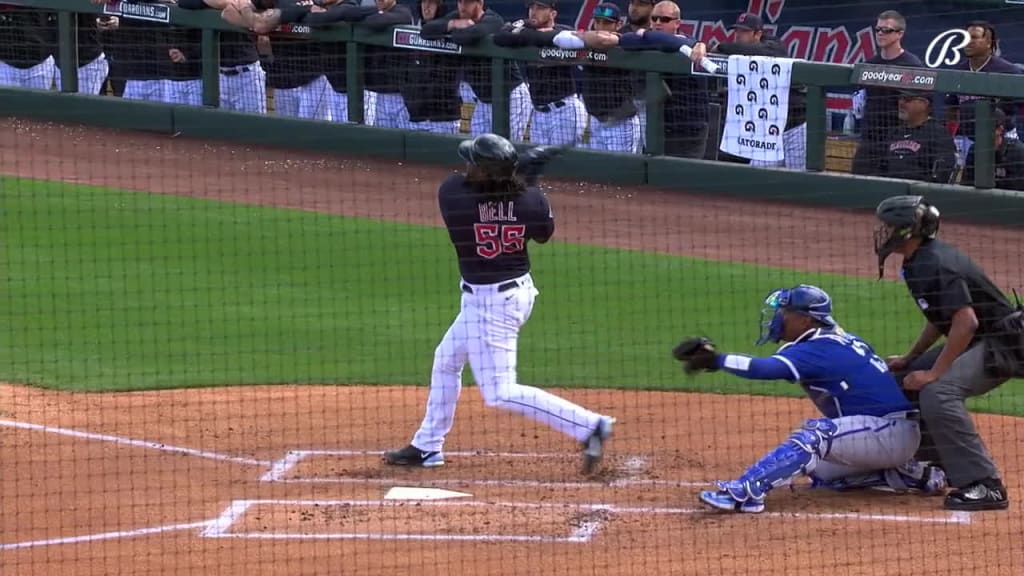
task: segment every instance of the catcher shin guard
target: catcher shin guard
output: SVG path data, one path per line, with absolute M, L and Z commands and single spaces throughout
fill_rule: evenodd
M 823 418 L 806 420 L 801 428 L 794 431 L 786 441 L 752 466 L 737 479 L 719 484 L 720 489 L 728 492 L 730 496 L 738 502 L 744 502 L 748 500 L 762 500 L 770 489 L 787 484 L 795 477 L 812 473 L 818 462 L 830 453 L 832 439 L 838 429 L 832 420 Z

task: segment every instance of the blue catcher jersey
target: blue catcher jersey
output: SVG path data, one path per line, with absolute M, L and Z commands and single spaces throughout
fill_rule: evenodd
M 812 401 L 827 418 L 834 418 L 855 415 L 883 416 L 889 413 L 908 410 L 912 408 L 884 361 L 876 355 L 871 346 L 856 336 L 837 327 L 810 330 L 795 341 L 782 346 L 773 357 L 787 365 L 794 381 L 798 382 Z

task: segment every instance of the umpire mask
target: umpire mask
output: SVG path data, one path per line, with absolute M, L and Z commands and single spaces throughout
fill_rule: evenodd
M 904 195 L 887 198 L 876 207 L 876 216 L 879 222 L 874 231 L 874 250 L 878 258 L 879 278 L 884 277 L 884 264 L 887 258 L 905 243 L 915 237 L 933 240 L 938 232 L 940 214 L 938 209 L 924 201 L 922 196 Z

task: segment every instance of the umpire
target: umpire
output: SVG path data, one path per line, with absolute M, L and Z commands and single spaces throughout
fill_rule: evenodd
M 920 405 L 922 421 L 922 441 L 917 458 L 942 467 L 954 491 L 948 494 L 944 504 L 946 509 L 962 511 L 1000 510 L 1008 507 L 1007 491 L 992 457 L 979 436 L 965 405 L 966 398 L 984 395 L 1012 377 L 1024 375 L 1024 311 L 1018 303 L 1016 310 L 1001 291 L 969 257 L 951 245 L 936 239 L 939 226 L 939 211 L 920 196 L 889 197 L 877 206 L 876 215 L 880 223 L 875 231 L 875 251 L 878 256 L 880 276 L 886 259 L 892 252 L 903 256 L 901 275 L 927 322 L 916 342 L 906 355 L 888 358 L 887 363 L 912 401 Z M 942 335 L 946 338 L 943 345 L 932 347 Z

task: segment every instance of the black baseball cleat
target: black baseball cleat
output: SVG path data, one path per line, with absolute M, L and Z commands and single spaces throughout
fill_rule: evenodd
M 442 466 L 445 464 L 443 454 L 439 451 L 423 451 L 410 444 L 402 449 L 385 452 L 383 460 L 388 464 L 399 466 L 412 466 L 429 468 Z
M 584 475 L 590 475 L 594 470 L 603 457 L 604 451 L 604 444 L 610 437 L 612 433 L 612 426 L 616 419 L 602 415 L 599 420 L 597 425 L 589 437 L 583 444 L 583 453 L 584 457 L 582 470 Z
M 1007 509 L 1009 504 L 1006 489 L 1000 479 L 986 479 L 955 490 L 947 495 L 944 504 L 944 509 L 959 511 L 982 511 Z

